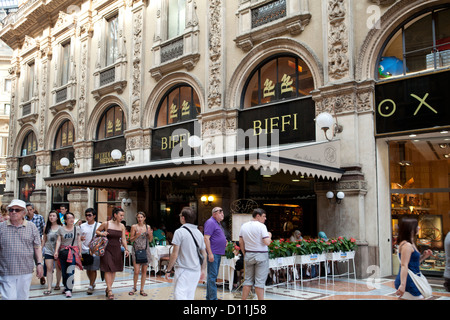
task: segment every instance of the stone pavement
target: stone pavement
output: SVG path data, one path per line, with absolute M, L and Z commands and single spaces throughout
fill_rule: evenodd
M 301 285 L 299 281 L 293 283 L 266 287 L 265 300 L 310 300 L 399 300 L 395 295 L 394 278 L 368 279 L 349 279 L 345 277 L 335 279 L 334 283 L 330 278 L 305 282 Z M 148 276 L 144 291 L 149 295 L 145 297 L 139 294 L 140 283 L 138 279 L 138 291 L 130 297 L 129 293 L 133 286 L 133 269 L 126 266 L 123 272 L 117 273 L 113 288 L 115 300 L 173 300 L 172 280 L 167 281 L 161 276 Z M 75 285 L 72 298 L 67 298 L 59 291 L 53 291 L 48 297 L 42 293 L 47 289 L 47 285 L 40 285 L 38 279 L 33 277 L 30 295 L 30 300 L 105 300 L 105 282 L 101 281 L 99 273 L 97 280 L 97 284 L 93 295 L 86 295 L 88 284 L 85 272 L 77 269 L 75 275 Z M 450 293 L 445 292 L 441 281 L 428 278 L 435 294 L 429 300 L 450 300 Z M 223 300 L 236 301 L 240 300 L 239 292 L 231 292 L 219 285 L 218 298 Z M 206 284 L 199 283 L 196 293 L 195 300 L 205 300 L 206 290 Z

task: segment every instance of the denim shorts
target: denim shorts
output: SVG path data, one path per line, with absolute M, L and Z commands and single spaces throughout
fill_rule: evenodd
M 244 259 L 245 277 L 243 285 L 246 286 L 251 286 L 253 285 L 258 288 L 264 288 L 267 278 L 269 271 L 269 261 L 268 252 L 246 252 Z
M 54 260 L 54 256 L 53 255 L 45 254 L 44 255 L 44 260 Z

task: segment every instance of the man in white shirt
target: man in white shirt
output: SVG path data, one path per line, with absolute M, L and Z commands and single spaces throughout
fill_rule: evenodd
M 197 216 L 191 207 L 184 207 L 180 214 L 180 222 L 183 226 L 175 231 L 172 243 L 173 247 L 166 273 L 166 279 L 175 265 L 174 288 L 174 296 L 175 300 L 194 300 L 195 296 L 195 292 L 199 281 L 205 279 L 206 269 L 206 248 L 203 236 L 194 223 Z M 203 262 L 201 265 L 197 249 L 197 245 L 199 247 L 203 256 Z
M 89 254 L 89 244 L 95 235 L 95 230 L 99 228 L 101 224 L 97 222 L 97 215 L 95 209 L 91 208 L 87 208 L 85 211 L 86 221 L 88 221 L 84 223 L 80 226 L 82 245 L 82 254 L 84 255 Z M 92 264 L 88 265 L 83 265 L 84 270 L 85 269 L 90 282 L 87 292 L 88 295 L 92 295 L 95 287 L 95 283 L 97 275 L 97 271 L 100 267 L 100 257 L 93 255 L 93 260 Z
M 266 220 L 266 213 L 263 209 L 259 208 L 252 213 L 253 220 L 250 221 L 242 225 L 240 232 L 239 239 L 240 248 L 244 256 L 245 279 L 244 280 L 242 295 L 242 299 L 246 300 L 253 285 L 254 287 L 259 301 L 264 299 L 264 288 L 269 270 L 268 245 L 272 242 L 272 237 L 271 233 L 267 231 L 267 228 L 264 223 Z

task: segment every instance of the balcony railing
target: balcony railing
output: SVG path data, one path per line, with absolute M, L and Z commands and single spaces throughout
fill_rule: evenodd
M 183 55 L 184 43 L 184 38 L 182 37 L 180 38 L 175 40 L 161 46 L 161 63 L 163 63 L 171 60 L 181 56 Z
M 101 72 L 100 73 L 100 87 L 114 82 L 115 80 L 115 67 L 110 68 Z
M 277 20 L 281 18 L 286 17 L 286 0 L 278 0 L 266 4 L 256 8 L 252 10 L 252 29 L 271 22 Z

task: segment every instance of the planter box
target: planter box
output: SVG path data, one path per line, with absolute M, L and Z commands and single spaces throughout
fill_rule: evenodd
M 340 251 L 338 252 L 326 253 L 326 256 L 327 260 L 338 261 L 344 261 L 349 259 L 353 259 L 355 255 L 355 251 L 351 251 L 345 252 Z
M 269 268 L 273 268 L 282 267 L 291 266 L 295 264 L 295 256 L 292 256 L 288 257 L 281 257 L 273 259 L 269 259 Z
M 322 253 L 323 254 L 318 254 L 302 255 L 296 256 L 296 264 L 306 264 L 317 263 L 322 262 L 326 260 L 326 255 Z

